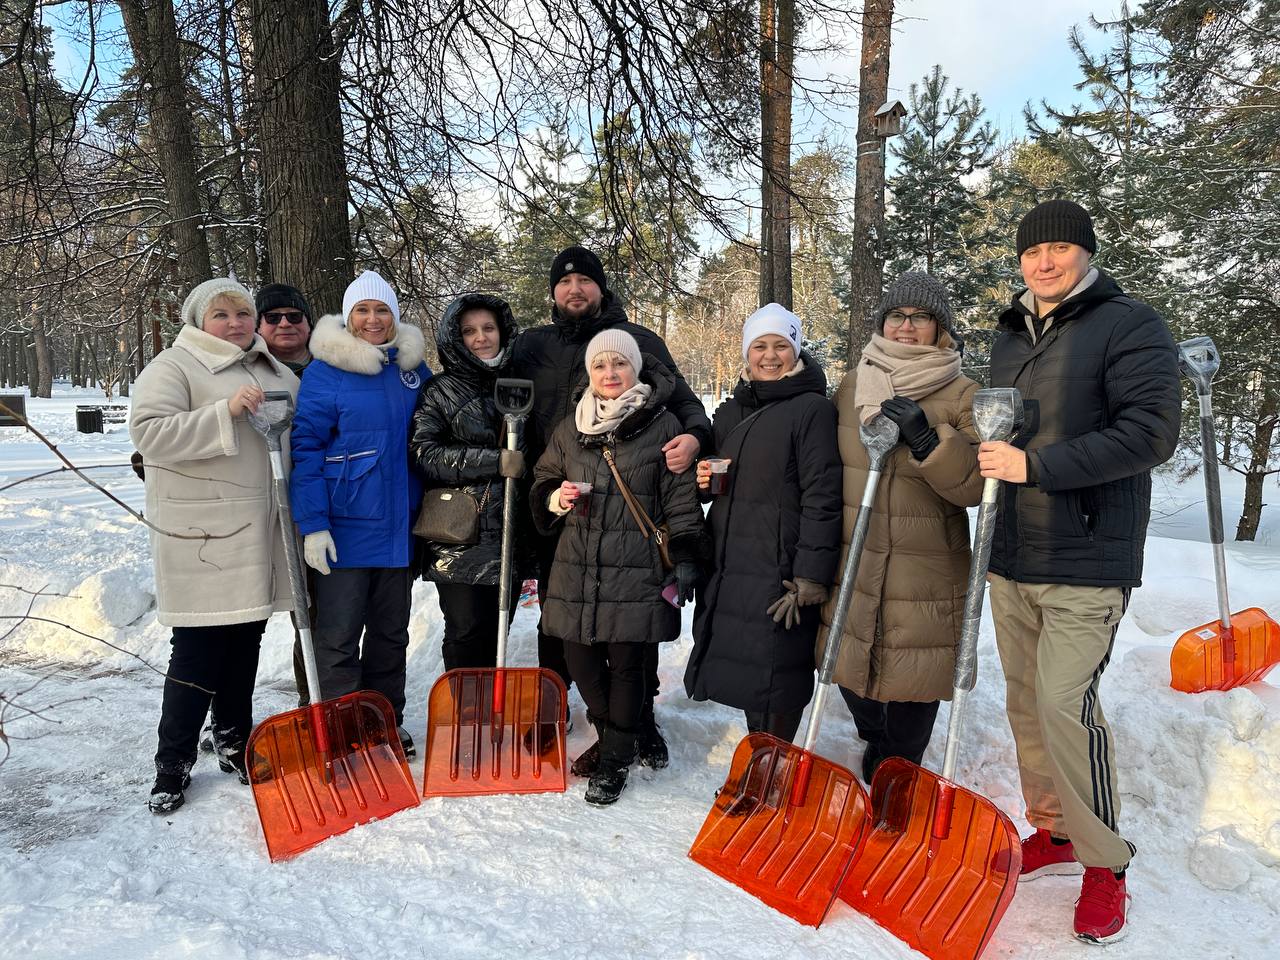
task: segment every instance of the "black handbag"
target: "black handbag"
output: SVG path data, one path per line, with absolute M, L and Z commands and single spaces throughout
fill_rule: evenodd
M 489 488 L 488 484 L 479 500 L 466 490 L 446 487 L 430 489 L 424 493 L 418 518 L 412 531 L 414 535 L 429 541 L 457 545 L 473 545 L 479 543 L 479 523 L 480 517 L 488 502 Z

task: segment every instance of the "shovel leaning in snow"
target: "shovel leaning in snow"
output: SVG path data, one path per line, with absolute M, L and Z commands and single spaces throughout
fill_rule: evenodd
M 943 766 L 940 776 L 901 758 L 889 758 L 878 767 L 871 785 L 871 827 L 863 850 L 845 878 L 840 893 L 842 899 L 933 960 L 972 960 L 981 954 L 1013 896 L 1021 863 L 1020 841 L 1014 823 L 989 800 L 953 782 L 965 701 L 975 682 L 977 637 L 983 604 L 1000 480 L 986 479 L 978 515 L 961 634 L 954 671 L 953 694 Z M 974 397 L 973 418 L 979 436 L 984 440 L 1008 440 L 1019 428 L 1023 406 L 1016 388 L 978 390 Z
M 285 859 L 361 823 L 379 819 L 420 803 L 398 736 L 393 707 L 382 694 L 363 690 L 331 700 L 318 701 L 320 687 L 311 634 L 306 585 L 290 508 L 281 443 L 293 417 L 293 401 L 288 392 L 270 392 L 250 421 L 267 441 L 290 583 L 309 690 L 313 699 L 310 705 L 267 718 L 252 731 L 246 750 L 247 768 L 271 860 Z
M 1212 379 L 1219 366 L 1219 352 L 1210 337 L 1202 336 L 1178 343 L 1179 369 L 1196 387 L 1199 400 L 1202 456 L 1210 534 L 1213 548 L 1219 619 L 1189 630 L 1177 640 L 1171 653 L 1171 687 L 1184 692 L 1202 692 L 1206 690 L 1225 690 L 1260 680 L 1280 661 L 1280 625 L 1259 608 L 1249 608 L 1232 615 L 1228 599 L 1219 471 L 1212 407 Z
M 565 732 L 566 687 L 554 671 L 538 668 L 507 668 L 505 664 L 508 633 L 517 481 L 507 477 L 504 488 L 496 668 L 456 669 L 444 673 L 434 684 L 429 696 L 423 787 L 423 797 L 462 796 L 566 791 L 567 783 Z M 517 450 L 520 429 L 533 403 L 533 383 L 527 380 L 499 378 L 495 386 L 495 402 L 506 423 L 506 449 Z
M 819 685 L 812 701 L 803 749 L 764 733 L 750 733 L 738 744 L 727 779 L 688 854 L 692 859 L 801 923 L 817 927 L 826 915 L 864 837 L 867 825 L 867 795 L 850 770 L 813 753 L 844 631 L 833 629 L 829 634 L 818 677 Z M 858 566 L 867 537 L 876 489 L 887 455 L 898 442 L 898 427 L 886 417 L 877 416 L 859 432 L 869 458 L 869 471 L 844 567 L 832 623 L 844 624 L 851 603 Z

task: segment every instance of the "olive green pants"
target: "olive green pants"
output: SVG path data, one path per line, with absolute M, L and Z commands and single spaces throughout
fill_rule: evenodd
M 1130 589 L 1073 585 L 1017 583 L 992 574 L 988 578 L 991 585 L 991 606 L 1007 687 L 1007 711 L 1017 750 L 1022 789 L 1031 825 L 1071 839 L 1078 860 L 1085 865 L 1124 869 L 1135 848 L 1118 834 L 1119 799 L 1116 787 L 1114 743 L 1098 697 L 1099 681 L 1110 657 L 1116 631 L 1129 599 Z

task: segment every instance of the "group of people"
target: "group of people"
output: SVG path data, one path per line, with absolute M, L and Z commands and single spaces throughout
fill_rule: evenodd
M 160 621 L 174 628 L 150 807 L 161 814 L 181 806 L 206 713 L 220 766 L 244 779 L 259 642 L 271 612 L 291 608 L 265 447 L 248 422 L 270 389 L 295 394 L 290 494 L 310 579 L 319 692 L 298 681 L 301 702 L 370 688 L 392 703 L 407 755 L 415 748 L 403 725 L 410 591 L 416 576 L 434 582 L 444 622 L 444 668 L 494 666 L 499 616 L 499 603 L 503 481 L 520 482 L 520 537 L 512 578 L 536 577 L 541 608 L 538 662 L 578 687 L 597 741 L 572 762 L 593 805 L 617 801 L 633 765 L 666 766 L 669 751 L 656 717 L 658 644 L 680 635 L 680 605 L 696 602 L 685 693 L 742 710 L 747 728 L 792 740 L 813 692 L 815 665 L 826 643 L 841 642 L 835 679 L 863 742 L 862 778 L 891 756 L 922 762 L 941 700 L 949 698 L 970 562 L 968 515 L 988 477 L 1004 481 L 988 580 L 1031 836 L 1023 842 L 1022 879 L 1084 869 L 1074 933 L 1100 943 L 1122 934 L 1127 900 L 1124 873 L 1135 847 L 1119 834 L 1114 747 L 1097 692 L 1130 591 L 1140 581 L 1152 468 L 1172 456 L 1180 418 L 1175 346 L 1163 319 L 1090 263 L 1097 246 L 1089 214 L 1069 200 L 1035 206 L 1017 227 L 1017 252 L 1026 286 L 1002 315 L 991 357 L 991 385 L 1019 388 L 1027 417 L 1013 442 L 980 442 L 970 414 L 976 383 L 961 372 L 961 345 L 945 286 L 924 272 L 895 278 L 876 310 L 876 330 L 830 399 L 824 369 L 803 347 L 801 319 L 778 304 L 765 305 L 743 323 L 741 379 L 710 420 L 658 335 L 628 320 L 596 255 L 579 246 L 562 251 L 550 266 L 551 323 L 520 332 L 508 304 L 492 294 L 463 294 L 445 312 L 434 333 L 441 370 L 427 370 L 423 334 L 401 318 L 395 290 L 371 270 L 347 287 L 342 312 L 315 323 L 300 291 L 273 283 L 253 297 L 233 279 L 207 280 L 186 297 L 179 336 L 138 378 L 130 427 L 145 468 Z M 846 622 L 832 623 L 842 552 L 847 551 L 869 466 L 858 428 L 879 415 L 896 422 L 902 442 L 886 460 Z M 412 533 L 423 491 L 445 487 L 474 497 L 479 517 L 471 537 L 429 540 Z M 517 445 L 508 446 L 493 387 L 500 376 L 532 380 L 534 405 Z

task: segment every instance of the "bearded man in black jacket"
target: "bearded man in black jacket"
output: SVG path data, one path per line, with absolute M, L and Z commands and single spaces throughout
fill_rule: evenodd
M 1024 841 L 1020 881 L 1055 873 L 1085 873 L 1075 910 L 1075 937 L 1094 943 L 1115 941 L 1124 933 L 1127 899 L 1124 872 L 1136 848 L 1119 834 L 1114 745 L 1099 700 L 1099 684 L 1132 589 L 1140 584 L 1151 489 L 1150 470 L 1172 456 L 1178 436 L 1180 396 L 1175 346 L 1165 322 L 1150 306 L 1125 294 L 1112 278 L 1090 264 L 1097 245 L 1089 213 L 1068 200 L 1051 200 L 1034 207 L 1017 229 L 1017 251 L 1027 287 L 1001 316 L 991 359 L 991 385 L 1018 387 L 1024 400 L 1026 421 L 1013 443 L 987 442 L 978 448 L 981 475 L 1004 480 L 990 564 L 991 607 L 1007 685 L 1007 710 L 1016 743 L 1027 817 L 1036 832 Z
M 582 246 L 572 246 L 560 252 L 550 265 L 549 282 L 553 305 L 551 323 L 523 331 L 515 341 L 514 374 L 534 382 L 534 403 L 527 429 L 527 462 L 536 464 L 557 424 L 572 413 L 588 379 L 584 355 L 588 342 L 603 329 L 618 328 L 634 336 L 642 352 L 662 364 L 674 376 L 674 388 L 667 406 L 685 430 L 662 447 L 668 469 L 678 474 L 691 468 L 701 449 L 711 449 L 711 423 L 703 405 L 681 375 L 663 339 L 652 331 L 628 320 L 625 310 L 609 288 L 600 258 Z M 668 759 L 667 749 L 653 716 L 653 698 L 657 692 L 657 643 L 647 646 L 648 696 L 640 733 L 638 759 L 643 766 L 665 767 Z M 557 672 L 568 686 L 571 682 L 565 661 L 563 640 L 544 634 L 539 625 L 539 666 Z M 542 537 L 536 545 L 539 598 L 542 602 L 556 547 L 556 537 Z M 594 748 L 574 763 L 575 774 L 587 775 L 595 753 Z

